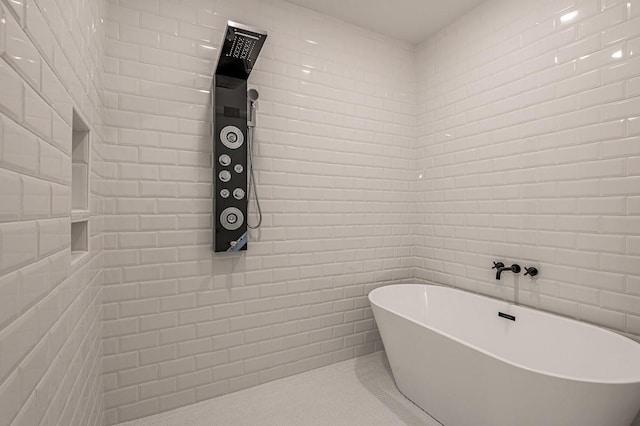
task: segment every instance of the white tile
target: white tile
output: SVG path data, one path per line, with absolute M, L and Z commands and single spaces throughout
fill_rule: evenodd
M 174 19 L 166 18 L 153 14 L 144 13 L 140 15 L 140 24 L 141 28 L 151 30 L 172 34 L 177 34 L 178 30 L 178 22 Z
M 7 221 L 7 222 L 19 220 L 22 211 L 21 204 L 21 193 L 22 189 L 19 175 L 10 171 L 0 169 L 0 181 L 2 185 L 0 192 L 0 221 Z
M 629 12 L 628 18 L 631 19 L 635 18 L 640 17 L 640 5 L 637 0 L 631 0 L 627 1 L 628 12 Z
M 168 345 L 170 346 L 165 346 L 141 350 L 140 353 L 140 359 L 141 365 L 153 364 L 169 360 L 176 358 L 176 345 Z
M 12 14 L 6 12 L 5 16 L 4 33 L 5 36 L 3 57 L 9 62 L 13 63 L 31 85 L 37 89 L 40 87 L 41 63 L 41 57 L 37 50 L 28 37 L 14 18 Z
M 587 107 L 623 99 L 624 97 L 624 83 L 616 83 L 598 88 L 581 92 L 578 96 L 580 107 Z
M 151 399 L 127 405 L 118 408 L 118 420 L 123 421 L 143 417 L 158 412 L 158 401 L 155 399 Z
M 2 160 L 8 167 L 31 174 L 35 174 L 39 167 L 38 160 L 39 146 L 37 138 L 7 117 L 0 116 L 0 119 L 3 123 L 4 132 L 3 143 L 3 151 Z
M 52 119 L 51 114 L 51 109 L 41 97 L 33 90 L 29 87 L 25 86 L 24 91 L 25 95 L 24 112 L 24 125 L 31 130 L 47 141 L 51 140 Z
M 593 34 L 616 25 L 626 20 L 627 18 L 627 4 L 621 3 L 606 10 L 590 18 L 585 20 L 578 24 L 578 29 L 579 37 L 585 37 L 586 35 Z
M 177 160 L 177 155 L 176 151 L 172 150 L 157 149 L 151 148 L 140 148 L 140 161 L 144 163 L 157 164 L 176 164 Z
M 178 52 L 184 54 L 191 55 L 195 56 L 198 52 L 197 47 L 198 45 L 195 41 L 174 36 L 171 35 L 161 34 L 159 40 L 160 38 L 160 43 L 159 47 L 164 50 Z
M 51 194 L 51 215 L 55 217 L 60 216 L 68 216 L 70 211 L 71 199 L 71 195 L 69 186 L 64 185 L 60 185 L 52 182 L 51 187 L 52 196 Z
M 635 255 L 637 256 L 640 255 L 640 237 L 636 237 L 628 236 L 627 239 L 627 250 L 628 254 Z
M 627 323 L 628 327 L 627 331 L 630 333 L 637 334 L 640 332 L 640 317 L 635 316 L 627 315 Z
M 631 94 L 631 96 L 640 94 L 640 75 L 639 77 L 633 78 L 629 80 L 628 81 L 627 91 L 630 96 Z
M 603 84 L 630 78 L 638 76 L 638 73 L 640 73 L 640 59 L 636 58 L 621 62 L 621 63 L 608 66 L 602 70 L 602 78 Z
M 580 74 L 591 70 L 607 66 L 613 67 L 617 64 L 624 62 L 629 57 L 623 43 L 619 43 L 586 55 L 580 56 L 576 62 L 576 73 Z
M 33 424 L 37 421 L 36 406 L 36 399 L 35 394 L 31 394 L 29 398 L 24 404 L 21 410 L 16 417 L 12 425 L 20 426 L 24 426 L 28 425 Z
M 159 136 L 157 132 L 149 131 L 143 131 L 132 129 L 119 129 L 119 142 L 124 145 L 143 146 L 157 146 L 158 142 Z
M 0 329 L 4 328 L 8 323 L 17 317 L 18 307 L 18 274 L 14 272 L 15 273 L 8 274 L 0 278 L 0 292 L 2 292 L 2 297 L 0 300 L 0 305 L 3 307 L 0 310 Z
M 20 401 L 24 401 L 31 395 L 36 395 L 32 393 L 39 381 L 46 371 L 49 365 L 48 342 L 47 340 L 42 340 L 30 353 L 21 364 L 18 370 L 19 372 L 21 391 Z
M 197 9 L 196 7 L 189 9 L 180 7 L 174 4 L 164 3 L 160 3 L 160 16 L 162 16 L 181 21 L 188 23 L 195 23 L 197 19 Z
M 68 125 L 71 125 L 72 117 L 72 102 L 69 95 L 58 78 L 47 64 L 43 64 L 42 71 L 42 96 L 49 102 Z
M 62 219 L 48 220 L 38 221 L 39 256 L 59 250 L 66 246 L 70 246 L 70 224 L 67 217 Z
M 590 234 L 580 234 L 578 237 L 577 248 L 583 250 L 601 251 L 619 253 L 625 253 L 625 241 L 624 237 L 620 236 L 596 235 Z
M 600 12 L 600 2 L 596 1 L 585 1 L 577 4 L 569 9 L 566 9 L 559 13 L 557 24 L 561 26 L 570 26 L 577 22 L 583 21 L 592 16 L 597 16 L 598 12 Z
M 622 53 L 626 53 L 626 57 L 631 58 L 637 58 L 640 53 L 640 37 L 637 37 L 627 42 L 627 47 L 626 52 Z
M 596 307 L 595 306 L 580 304 L 578 307 L 578 317 L 580 320 L 605 326 L 612 329 L 622 331 L 625 329 L 626 319 L 625 315 L 621 313 Z
M 48 182 L 28 177 L 22 177 L 22 201 L 23 219 L 31 219 L 47 217 L 51 214 L 51 192 L 50 185 Z
M 52 288 L 54 288 L 61 283 L 66 279 L 69 273 L 70 259 L 69 260 L 70 253 L 66 251 L 61 251 L 51 256 L 50 255 L 49 259 L 51 263 L 51 272 Z M 68 238 L 68 233 L 65 232 L 64 236 L 65 240 Z M 40 232 L 42 229 L 40 227 Z M 42 253 L 42 250 L 39 251 Z
M 72 138 L 71 135 L 72 131 L 71 127 L 65 122 L 63 118 L 56 113 L 52 113 L 52 144 L 58 148 L 67 155 L 71 155 L 71 142 Z
M 16 372 L 7 379 L 4 382 L 0 387 L 0 409 L 3 413 L 3 425 L 9 425 L 18 412 L 19 382 Z
M 64 166 L 70 163 L 70 158 L 65 156 L 56 148 L 46 142 L 41 140 L 39 145 L 40 147 L 40 175 L 44 178 L 51 180 L 65 182 L 65 175 L 63 169 Z
M 591 72 L 575 77 L 564 80 L 562 84 L 557 89 L 557 96 L 565 96 L 574 93 L 585 91 L 599 86 L 600 82 L 600 71 L 596 70 Z
M 25 315 L 20 316 L 17 320 L 12 323 L 0 333 L 0 349 L 3 354 L 2 360 L 0 363 L 0 376 L 5 377 L 16 368 L 19 362 L 28 352 L 32 348 L 36 345 L 39 337 L 37 318 L 36 312 L 32 310 Z
M 636 18 L 627 21 L 619 25 L 609 28 L 605 29 L 602 33 L 602 41 L 603 45 L 614 43 L 630 38 L 637 37 L 640 33 L 640 29 L 638 29 L 638 24 L 640 20 Z
M 121 59 L 119 62 L 119 70 L 120 74 L 124 76 L 133 77 L 145 80 L 150 80 L 154 81 L 158 80 L 158 68 L 157 66 L 141 63 L 140 62 Z
M 32 38 L 37 48 L 39 48 L 47 62 L 52 63 L 53 61 L 53 46 L 54 38 L 50 29 L 37 6 L 33 0 L 29 0 L 25 5 L 26 13 L 26 31 Z M 45 63 L 42 68 L 46 68 Z
M 5 273 L 36 259 L 37 255 L 38 239 L 37 227 L 35 222 L 15 222 L 2 224 L 0 228 L 0 233 L 2 236 L 2 271 Z
M 600 49 L 600 35 L 597 34 L 592 36 L 582 39 L 572 44 L 564 46 L 558 49 L 557 56 L 558 63 L 563 63 L 571 60 L 575 60 L 579 58 Z
M 6 3 L 13 9 L 13 11 L 17 14 L 19 21 L 24 22 L 25 5 L 26 1 L 24 0 L 12 0 Z M 7 13 L 9 13 L 9 10 L 7 10 Z
M 640 314 L 640 298 L 626 294 L 603 291 L 600 296 L 600 302 L 602 307 L 612 309 L 618 311 L 627 312 L 631 314 L 638 315 Z M 625 270 L 634 270 L 630 268 L 631 264 L 625 261 L 626 266 Z M 614 260 L 613 256 L 602 259 L 604 260 Z M 617 260 L 622 260 L 622 257 L 616 257 Z M 612 267 L 619 266 L 617 264 Z
M 607 273 L 599 271 L 581 269 L 578 271 L 579 277 L 578 282 L 585 285 L 592 287 L 605 289 L 613 291 L 624 291 L 625 287 L 625 276 L 618 273 Z
M 210 256 L 210 171 L 209 83 L 226 18 L 243 8 L 234 3 L 175 5 L 154 1 L 109 3 L 105 69 L 108 140 L 99 150 L 110 180 L 101 186 L 111 217 L 105 221 L 106 268 L 105 298 L 128 308 L 127 315 L 140 315 L 138 323 L 121 322 L 114 307 L 104 321 L 106 335 L 117 335 L 129 344 L 158 332 L 161 347 L 144 349 L 145 359 L 154 367 L 166 362 L 176 341 L 188 357 L 197 350 L 196 368 L 217 368 L 212 377 L 231 377 L 233 382 L 196 383 L 188 368 L 175 370 L 179 383 L 194 383 L 196 400 L 252 384 L 255 378 L 281 377 L 296 368 L 270 368 L 286 360 L 285 347 L 310 337 L 305 331 L 326 314 L 329 334 L 314 333 L 318 349 L 336 333 L 346 338 L 324 345 L 335 359 L 372 350 L 354 323 L 373 327 L 351 309 L 365 309 L 364 285 L 402 276 L 427 277 L 442 283 L 459 282 L 476 264 L 454 267 L 447 259 L 465 258 L 465 248 L 481 256 L 495 249 L 537 258 L 549 270 L 571 270 L 575 273 L 556 273 L 559 296 L 541 298 L 540 307 L 619 328 L 620 309 L 581 308 L 578 301 L 596 302 L 597 291 L 622 291 L 615 271 L 593 271 L 579 284 L 578 269 L 600 267 L 600 255 L 624 255 L 629 246 L 615 218 L 637 210 L 633 160 L 635 127 L 633 95 L 637 92 L 633 73 L 635 28 L 619 19 L 626 4 L 592 0 L 575 5 L 569 2 L 530 6 L 541 18 L 534 30 L 513 25 L 512 31 L 526 34 L 506 41 L 502 35 L 502 9 L 491 15 L 474 14 L 461 42 L 457 31 L 440 33 L 438 42 L 407 50 L 402 44 L 376 40 L 376 55 L 346 49 L 330 40 L 341 34 L 364 46 L 371 42 L 370 35 L 315 20 L 284 4 L 250 13 L 272 33 L 250 80 L 259 91 L 258 180 L 267 215 L 261 233 L 252 233 L 249 255 L 237 260 Z M 109 414 L 113 422 L 192 401 L 192 393 L 170 395 L 181 389 L 174 381 L 160 382 L 154 377 L 141 379 L 146 401 L 127 400 Z M 311 29 L 318 45 L 279 35 L 270 28 L 283 24 L 293 32 Z M 529 216 L 509 223 L 509 232 L 489 229 L 489 215 Z M 358 300 L 348 300 L 329 289 L 339 281 L 359 289 Z M 322 297 L 330 298 L 315 309 L 295 307 L 300 301 Z M 138 297 L 160 297 L 159 306 L 166 313 L 152 313 L 154 305 Z M 579 16 L 564 25 L 558 18 L 576 8 Z M 531 248 L 524 242 L 532 236 L 545 245 Z M 227 355 L 247 357 L 239 368 Z M 296 365 L 312 365 L 302 351 Z M 444 52 L 455 51 L 455 59 L 443 57 Z M 211 357 L 215 347 L 226 355 Z M 426 177 L 414 182 L 417 169 Z M 418 223 L 416 238 L 407 236 Z M 300 324 L 285 323 L 288 314 Z M 358 346 L 344 350 L 345 340 Z M 127 362 L 119 372 L 136 367 Z
M 121 110 L 127 111 L 142 112 L 152 114 L 158 113 L 158 102 L 156 99 L 144 97 L 134 96 L 123 94 L 119 94 L 119 106 Z
M 127 43 L 131 45 L 147 45 L 153 47 L 158 47 L 160 35 L 157 32 L 153 31 L 136 28 L 132 26 L 122 25 L 120 31 L 120 36 L 122 41 Z
M 608 233 L 623 234 L 632 234 L 632 235 L 640 233 L 640 218 L 632 216 L 630 217 L 624 216 L 618 217 L 612 216 L 606 217 L 602 217 L 602 231 Z
M 129 387 L 105 393 L 105 408 L 107 409 L 119 406 L 136 402 L 138 399 L 138 390 L 136 386 Z
M 23 113 L 23 89 L 21 79 L 11 68 L 6 62 L 0 60 L 0 111 L 18 121 L 22 121 Z
M 176 388 L 176 378 L 169 378 L 167 379 L 159 380 L 147 383 L 140 385 L 140 392 L 141 398 L 152 398 L 157 396 L 175 392 Z
M 604 158 L 621 157 L 625 157 L 637 155 L 640 151 L 637 143 L 639 139 L 638 137 L 630 137 L 632 138 L 616 139 L 618 140 L 608 141 L 602 144 L 602 155 Z
M 6 25 L 6 21 L 4 18 L 4 13 L 5 13 L 3 8 L 1 4 L 0 7 L 0 55 L 4 53 L 5 49 L 6 31 L 5 32 Z

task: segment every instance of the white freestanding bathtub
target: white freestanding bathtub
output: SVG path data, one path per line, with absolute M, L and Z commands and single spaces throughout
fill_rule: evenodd
M 640 408 L 640 344 L 617 334 L 591 325 L 451 288 L 431 285 L 399 284 L 377 288 L 368 295 L 397 386 L 404 395 L 446 426 L 630 426 Z

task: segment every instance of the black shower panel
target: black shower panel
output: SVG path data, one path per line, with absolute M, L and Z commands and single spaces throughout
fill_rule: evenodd
M 246 100 L 247 84 L 246 80 L 216 75 L 215 100 L 214 157 L 215 216 L 216 218 L 214 243 L 216 252 L 246 250 L 246 235 L 247 199 L 246 195 L 247 183 L 247 119 Z
M 214 208 L 214 252 L 233 252 L 247 250 L 248 237 L 247 214 L 247 186 L 248 168 L 247 159 L 249 139 L 247 118 L 247 81 L 259 52 L 266 38 L 266 33 L 250 27 L 229 21 L 227 28 L 214 79 L 213 101 L 214 105 L 213 136 Z

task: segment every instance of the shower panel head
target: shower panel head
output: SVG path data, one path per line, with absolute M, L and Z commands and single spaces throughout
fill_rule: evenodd
M 263 46 L 267 36 L 266 32 L 249 26 L 231 21 L 228 21 L 224 39 L 220 54 L 216 71 L 216 75 L 221 75 L 247 80 L 254 66 L 258 56 Z

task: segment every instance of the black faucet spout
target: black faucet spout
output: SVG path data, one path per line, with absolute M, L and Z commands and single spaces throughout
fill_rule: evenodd
M 509 271 L 513 272 L 514 273 L 518 273 L 521 271 L 521 267 L 517 264 L 513 264 L 513 265 L 507 267 L 507 266 L 498 267 L 496 273 L 496 280 L 500 280 L 502 272 Z

